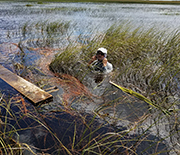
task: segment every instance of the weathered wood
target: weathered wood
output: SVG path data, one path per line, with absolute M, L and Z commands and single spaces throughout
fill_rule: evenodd
M 18 91 L 30 100 L 36 105 L 44 101 L 52 100 L 53 96 L 52 95 L 48 93 L 31 83 L 19 76 L 13 73 L 7 69 L 0 65 L 0 78 L 2 79 Z

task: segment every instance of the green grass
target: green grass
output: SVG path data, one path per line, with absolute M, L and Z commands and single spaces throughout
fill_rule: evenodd
M 50 69 L 55 72 L 69 74 L 76 77 L 81 81 L 84 80 L 81 78 L 87 75 L 90 71 L 87 67 L 87 63 L 99 47 L 104 47 L 108 49 L 108 60 L 113 64 L 114 68 L 112 79 L 119 84 L 126 87 L 139 91 L 147 97 L 158 104 L 163 104 L 160 106 L 165 106 L 165 104 L 167 109 L 170 104 L 166 104 L 164 99 L 168 100 L 168 97 L 171 96 L 178 95 L 177 89 L 180 66 L 179 65 L 179 49 L 178 42 L 180 37 L 178 32 L 173 32 L 167 35 L 165 32 L 161 32 L 154 29 L 144 30 L 142 28 L 138 28 L 134 30 L 129 26 L 124 24 L 117 26 L 112 26 L 104 35 L 95 37 L 90 41 L 88 45 L 82 45 L 81 50 L 78 45 L 69 45 L 64 51 L 57 55 L 53 61 L 50 65 Z
M 30 23 L 26 22 L 20 30 L 22 31 L 20 32 L 23 37 L 26 38 L 27 35 L 30 38 L 26 41 L 28 41 L 28 43 L 34 47 L 50 47 L 54 44 L 58 44 L 57 42 L 62 38 L 66 37 L 67 34 L 69 29 L 70 23 L 68 22 L 59 21 L 55 22 L 43 21 L 45 22 Z M 37 37 L 34 37 L 35 36 Z
M 116 86 L 126 93 L 113 100 L 105 99 L 113 96 L 112 95 L 115 91 L 108 86 L 103 95 L 104 104 L 102 104 L 95 110 L 96 114 L 110 124 L 115 124 L 119 121 L 123 121 L 127 118 L 117 117 L 117 114 L 116 107 L 123 106 L 123 104 L 127 104 L 135 111 L 129 114 L 136 117 L 136 114 L 143 109 L 131 106 L 137 102 L 142 105 L 149 104 L 149 112 L 148 112 L 138 120 L 137 125 L 131 127 L 128 133 L 140 126 L 143 128 L 143 124 L 152 116 L 154 118 L 154 122 L 142 134 L 139 140 L 135 139 L 140 143 L 144 143 L 143 138 L 147 132 L 160 123 L 164 124 L 168 118 L 171 119 L 173 117 L 177 118 L 172 122 L 176 125 L 172 128 L 173 134 L 179 133 L 179 129 L 175 129 L 174 127 L 179 125 L 178 108 L 179 102 L 178 98 L 179 94 L 179 78 L 180 64 L 179 66 L 180 54 L 179 45 L 180 35 L 179 30 L 171 32 L 165 31 L 161 31 L 155 28 L 147 29 L 141 27 L 134 29 L 130 26 L 130 23 L 124 23 L 119 25 L 114 25 L 103 34 L 97 35 L 92 39 L 92 37 L 89 41 L 81 40 L 81 44 L 71 44 L 63 51 L 56 55 L 50 66 L 50 68 L 53 72 L 62 74 L 69 74 L 76 77 L 80 81 L 86 85 L 88 82 L 85 77 L 92 75 L 91 70 L 87 67 L 87 63 L 99 47 L 104 47 L 108 49 L 108 60 L 114 65 L 114 71 L 110 76 L 110 80 L 116 82 L 115 87 Z M 158 144 L 154 144 L 144 149 L 145 152 L 152 147 Z M 169 134 L 162 141 L 169 138 L 174 135 Z M 108 111 L 113 111 L 114 115 L 110 116 Z M 139 146 L 135 146 L 130 152 L 136 151 L 135 147 Z M 113 142 L 108 145 L 112 146 Z M 98 147 L 99 143 L 94 147 Z M 92 147 L 90 146 L 87 150 L 88 150 Z

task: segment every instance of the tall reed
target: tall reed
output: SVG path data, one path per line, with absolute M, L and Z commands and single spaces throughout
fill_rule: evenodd
M 128 24 L 122 24 L 120 25 L 115 25 L 106 31 L 105 35 L 99 35 L 90 40 L 88 45 L 82 45 L 82 49 L 78 46 L 70 46 L 62 52 L 58 54 L 50 65 L 51 70 L 55 72 L 61 72 L 69 74 L 75 76 L 80 80 L 89 71 L 87 67 L 87 63 L 96 52 L 99 47 L 104 47 L 108 49 L 108 61 L 112 63 L 114 67 L 113 75 L 111 80 L 113 80 L 119 84 L 129 88 L 142 94 L 158 104 L 161 104 L 167 108 L 169 106 L 168 101 L 168 97 L 176 96 L 180 96 L 178 89 L 179 79 L 178 81 L 180 67 L 179 64 L 179 47 L 178 43 L 180 38 L 179 31 L 172 32 L 168 34 L 164 31 L 162 32 L 154 28 L 148 29 L 144 29 L 141 27 L 134 29 Z
M 116 91 L 112 90 L 110 86 L 105 89 L 103 94 L 104 102 L 95 110 L 96 114 L 110 124 L 114 124 L 117 125 L 119 121 L 127 121 L 128 118 L 123 118 L 119 111 L 117 111 L 121 105 L 123 109 L 123 104 L 129 105 L 129 109 L 134 109 L 134 111 L 129 112 L 130 117 L 136 117 L 136 112 L 143 111 L 144 106 L 140 107 L 133 107 L 138 102 L 139 105 L 148 103 L 148 111 L 144 111 L 144 114 L 140 117 L 137 122 L 127 129 L 126 135 L 135 130 L 142 130 L 142 134 L 135 138 L 134 137 L 135 144 L 126 148 L 132 153 L 137 153 L 141 143 L 144 145 L 146 140 L 148 141 L 148 132 L 158 127 L 157 134 L 161 138 L 160 128 L 165 125 L 169 126 L 169 133 L 159 141 L 160 143 L 166 140 L 172 139 L 176 137 L 172 145 L 175 145 L 180 129 L 174 127 L 180 124 L 178 116 L 179 114 L 178 108 L 179 102 L 179 72 L 180 68 L 179 64 L 180 52 L 178 43 L 180 39 L 179 30 L 171 32 L 158 30 L 157 28 L 146 29 L 142 27 L 139 27 L 135 29 L 128 23 L 124 23 L 119 25 L 114 25 L 103 34 L 97 35 L 93 38 L 89 39 L 84 45 L 82 39 L 81 44 L 75 45 L 70 45 L 63 51 L 56 55 L 56 56 L 50 65 L 50 69 L 54 72 L 69 74 L 79 79 L 82 83 L 86 84 L 89 82 L 87 76 L 91 76 L 92 72 L 87 66 L 87 63 L 96 52 L 99 47 L 104 47 L 108 49 L 108 61 L 112 63 L 114 68 L 113 72 L 110 75 L 110 80 L 116 83 L 130 95 L 121 95 L 113 100 L 105 100 L 106 96 L 110 99 Z M 176 148 L 157 150 L 153 153 L 166 153 L 173 150 L 176 154 L 179 147 L 176 144 Z M 144 153 L 150 153 L 149 150 L 155 150 L 154 147 L 158 145 L 156 141 L 151 145 L 145 147 Z M 153 123 L 149 123 L 147 128 L 142 127 L 151 119 Z M 120 143 L 124 146 L 133 140 L 128 140 L 124 138 L 128 141 Z M 91 145 L 86 149 L 90 151 Z M 99 147 L 98 141 L 96 147 Z M 113 114 L 109 114 L 110 110 Z M 174 126 L 170 126 L 171 122 Z M 113 146 L 112 142 L 109 146 Z
M 54 46 L 52 45 L 58 46 L 59 43 L 60 45 L 60 40 L 63 40 L 61 39 L 68 36 L 69 25 L 70 26 L 69 22 L 58 21 L 54 22 L 45 21 L 41 21 L 41 22 L 32 23 L 28 23 L 28 22 L 23 25 L 21 29 L 21 33 L 23 38 L 25 38 L 22 40 L 27 40 L 28 45 L 32 45 L 34 47 L 49 47 Z

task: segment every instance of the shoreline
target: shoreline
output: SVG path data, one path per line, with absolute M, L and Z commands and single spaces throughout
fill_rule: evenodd
M 134 3 L 141 4 L 161 4 L 176 5 L 180 5 L 180 1 L 171 1 L 167 0 L 167 1 L 165 0 L 163 1 L 157 0 L 158 1 L 154 0 L 150 1 L 152 0 L 29 0 L 25 1 L 21 0 L 13 1 L 15 0 L 9 0 L 9 2 L 36 2 L 40 4 L 44 2 L 59 2 L 74 3 L 81 2 L 81 3 L 85 2 L 85 3 L 89 2 L 96 3 L 131 3 L 136 4 Z M 5 0 L 0 0 L 0 2 L 8 2 Z

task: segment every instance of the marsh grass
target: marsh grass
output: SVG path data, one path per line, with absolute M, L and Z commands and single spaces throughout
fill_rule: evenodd
M 114 132 L 115 131 L 112 127 L 107 124 L 98 122 L 95 114 L 94 116 L 81 114 L 75 110 L 70 111 L 67 113 L 60 109 L 60 111 L 57 110 L 53 112 L 46 112 L 44 113 L 33 107 L 29 107 L 22 97 L 14 97 L 10 99 L 8 103 L 4 99 L 1 95 L 1 130 L 0 149 L 2 154 L 22 154 L 28 151 L 29 153 L 34 154 L 39 154 L 47 151 L 53 149 L 50 147 L 56 147 L 51 153 L 58 154 L 70 154 L 68 155 L 77 154 L 102 154 L 100 153 L 107 154 L 118 153 L 127 151 L 128 152 L 134 152 L 133 150 L 124 146 L 124 143 L 128 143 L 128 140 L 125 140 L 126 134 L 124 134 L 124 131 Z M 20 141 L 21 132 L 29 131 L 30 130 L 34 131 L 37 134 L 40 130 L 45 134 L 42 144 L 51 141 L 52 144 L 45 148 L 39 148 L 35 147 L 30 144 L 21 142 Z M 51 124 L 53 123 L 57 124 L 54 126 Z M 14 110 L 15 107 L 19 109 Z M 55 115 L 48 115 L 52 113 Z M 60 128 L 61 132 L 58 132 Z
M 21 29 L 21 33 L 24 39 L 22 40 L 26 40 L 27 35 L 28 37 L 28 44 L 34 47 L 49 47 L 53 45 L 58 45 L 61 39 L 67 37 L 68 32 L 70 24 L 68 23 L 70 22 L 66 22 L 60 21 L 55 22 L 43 21 L 45 22 L 30 23 L 25 23 Z
M 141 143 L 144 145 L 150 145 L 145 147 L 144 152 L 151 153 L 147 150 L 157 150 L 153 153 L 166 153 L 174 150 L 174 152 L 178 153 L 177 149 L 170 148 L 160 149 L 154 149 L 155 145 L 158 148 L 158 144 L 163 143 L 164 140 L 173 139 L 174 135 L 179 135 L 179 128 L 175 128 L 175 126 L 179 125 L 178 109 L 179 101 L 179 69 L 180 71 L 179 60 L 180 56 L 179 45 L 180 36 L 178 30 L 171 32 L 165 31 L 161 31 L 155 28 L 147 29 L 140 27 L 135 29 L 129 25 L 131 23 L 125 23 L 120 25 L 115 25 L 106 31 L 104 35 L 98 35 L 88 41 L 87 45 L 82 42 L 82 46 L 76 45 L 70 45 L 63 51 L 56 55 L 50 66 L 50 68 L 53 72 L 63 74 L 69 74 L 75 77 L 83 83 L 85 84 L 88 82 L 85 77 L 92 74 L 91 69 L 87 68 L 87 63 L 99 47 L 104 47 L 108 49 L 108 60 L 114 65 L 114 70 L 111 75 L 110 80 L 118 84 L 119 88 L 124 92 L 130 94 L 119 97 L 113 101 L 104 101 L 105 103 L 100 105 L 95 111 L 97 116 L 103 119 L 110 124 L 118 124 L 118 121 L 123 121 L 127 118 L 118 118 L 116 109 L 119 105 L 123 106 L 123 102 L 127 102 L 130 107 L 136 102 L 144 104 L 148 104 L 148 111 L 141 116 L 134 124 L 131 124 L 125 135 L 132 134 L 132 131 L 139 130 L 144 130 L 140 136 L 133 139 L 137 142 L 127 147 L 126 153 L 137 153 L 139 146 L 141 149 Z M 163 139 L 156 141 L 151 141 L 148 137 L 148 131 L 153 129 L 155 127 L 159 128 L 168 123 L 171 131 Z M 151 119 L 153 120 L 149 127 L 145 129 L 142 126 Z M 130 140 L 126 137 L 121 146 L 126 146 Z M 101 144 L 103 145 L 113 146 L 112 140 L 109 145 L 105 142 Z M 114 113 L 114 115 L 109 115 L 108 109 Z M 146 140 L 153 144 L 153 145 L 145 144 Z M 136 111 L 129 114 L 135 117 Z M 85 149 L 91 151 L 92 145 Z M 94 147 L 102 146 L 97 142 Z M 112 95 L 110 90 L 106 90 L 109 95 Z M 172 145 L 178 146 L 172 141 Z M 100 149 L 102 154 L 105 152 L 101 149 Z M 160 130 L 158 136 L 161 137 Z M 172 128 L 171 123 L 175 125 Z M 141 107 L 137 112 L 142 110 Z
M 72 75 L 83 81 L 81 78 L 86 76 L 87 72 L 90 72 L 87 67 L 87 63 L 99 47 L 104 47 L 108 49 L 108 60 L 113 64 L 114 68 L 113 76 L 111 80 L 114 81 L 123 86 L 131 89 L 138 92 L 143 95 L 144 95 L 157 104 L 166 108 L 170 106 L 168 102 L 168 97 L 179 96 L 178 89 L 179 79 L 178 81 L 180 67 L 179 64 L 179 43 L 180 36 L 178 31 L 172 32 L 168 34 L 164 32 L 159 31 L 154 28 L 146 30 L 140 28 L 132 29 L 129 25 L 123 24 L 113 26 L 103 35 L 97 36 L 90 40 L 88 45 L 82 45 L 81 49 L 75 46 L 71 46 L 66 48 L 63 52 L 57 55 L 50 65 L 50 69 L 55 72 L 64 73 Z
M 1 107 L 5 110 L 2 121 L 4 125 L 1 132 L 3 139 L 1 139 L 1 150 L 7 154 L 16 154 L 12 151 L 15 146 L 5 139 L 11 139 L 12 135 L 18 135 L 18 130 L 37 129 L 33 125 L 26 128 L 17 128 L 19 121 L 26 117 L 36 122 L 45 132 L 50 134 L 55 144 L 56 148 L 54 152 L 57 154 L 137 154 L 141 153 L 153 154 L 167 153 L 173 150 L 178 154 L 178 147 L 172 148 L 178 145 L 174 140 L 179 133 L 179 119 L 177 105 L 180 103 L 178 99 L 179 95 L 178 87 L 179 83 L 179 37 L 179 31 L 175 31 L 171 33 L 162 32 L 154 28 L 148 29 L 138 28 L 134 29 L 128 23 L 119 25 L 114 25 L 103 34 L 96 35 L 88 40 L 79 35 L 77 42 L 69 42 L 69 44 L 64 50 L 60 50 L 51 63 L 49 67 L 59 79 L 59 83 L 66 86 L 70 85 L 67 96 L 62 97 L 62 104 L 55 110 L 51 112 L 54 117 L 49 118 L 49 111 L 46 113 L 41 112 L 41 107 L 38 109 L 27 110 L 25 102 L 20 97 L 14 104 L 21 103 L 23 104 L 18 106 L 20 117 L 11 109 L 13 104 L 12 100 L 6 102 L 1 95 Z M 91 99 L 92 95 L 83 84 L 87 83 L 86 77 L 92 74 L 92 70 L 87 67 L 87 63 L 99 47 L 104 47 L 108 49 L 108 60 L 114 65 L 114 71 L 110 76 L 110 80 L 116 83 L 127 92 L 132 92 L 127 95 L 122 94 L 111 100 L 106 100 L 94 110 L 94 115 L 83 114 L 71 107 L 73 101 L 68 99 L 71 97 L 78 97 L 75 102 L 82 102 L 83 96 L 87 96 Z M 53 43 L 46 38 L 48 35 L 51 39 L 58 34 L 62 32 L 66 34 L 68 26 L 58 23 L 37 23 L 30 26 L 27 23 L 22 30 L 24 37 L 27 35 L 32 36 L 29 43 L 33 44 L 36 47 L 47 47 Z M 137 115 L 138 111 L 145 110 L 141 107 L 137 108 L 132 105 L 136 102 L 143 105 L 149 102 L 156 106 L 155 108 L 150 105 L 146 109 L 145 113 L 124 127 L 118 126 L 118 122 L 127 122 L 127 120 Z M 160 130 L 157 134 L 157 137 L 151 135 L 150 131 L 156 128 L 161 128 L 161 126 L 168 126 L 170 131 L 165 137 L 161 138 Z M 123 104 L 129 105 L 129 109 L 132 107 L 134 111 L 129 112 L 129 116 L 125 117 L 118 113 L 117 108 L 119 106 L 123 107 Z M 24 149 L 36 154 L 30 145 L 21 143 L 16 140 L 17 149 L 23 153 Z M 59 126 L 66 125 L 61 131 L 62 135 L 58 135 L 60 129 L 49 125 L 55 119 Z M 117 90 L 110 91 L 109 87 L 103 95 L 104 97 L 110 98 Z M 165 145 L 163 141 L 172 139 L 170 147 Z M 171 108 L 171 116 L 162 113 L 162 109 L 169 112 Z M 15 120 L 16 126 L 11 124 L 9 120 Z M 33 34 L 34 30 L 39 36 L 35 38 Z M 98 118 L 105 121 L 99 124 Z M 61 113 L 60 118 L 57 117 L 56 113 Z M 63 114 L 68 115 L 62 121 Z M 23 47 L 21 42 L 18 48 Z M 47 134 L 43 140 L 46 142 Z M 38 113 L 32 113 L 32 111 L 38 111 Z M 113 114 L 109 113 L 109 110 L 113 112 Z M 38 149 L 42 152 L 45 150 Z M 146 122 L 150 122 L 147 126 Z M 44 41 L 39 43 L 42 39 Z
M 19 128 L 19 124 L 18 122 L 25 116 L 22 114 L 21 118 L 18 118 L 16 114 L 12 109 L 13 109 L 13 104 L 15 100 L 12 99 L 12 98 L 7 102 L 6 98 L 5 100 L 3 95 L 2 94 L 0 102 L 1 116 L 1 120 L 0 118 L 1 123 L 0 128 L 0 133 L 1 137 L 0 140 L 0 150 L 1 154 L 7 154 L 5 155 L 14 154 L 22 154 L 24 150 L 27 150 L 33 154 L 35 154 L 33 151 L 27 144 L 19 142 L 19 135 L 18 131 L 24 130 L 26 129 Z M 20 98 L 14 103 L 20 102 L 21 98 Z M 14 138 L 14 137 L 18 137 L 16 141 Z M 25 111 L 27 109 L 24 107 L 25 109 L 22 109 L 22 111 L 24 110 Z
M 29 105 L 24 100 L 21 96 L 10 99 L 8 103 L 3 98 L 1 95 L 1 151 L 5 154 L 19 154 L 24 152 L 25 150 L 34 154 L 42 153 L 52 149 L 50 145 L 44 149 L 42 148 L 35 148 L 27 143 L 20 142 L 19 139 L 21 135 L 20 131 L 24 131 L 31 130 L 37 134 L 40 128 L 45 135 L 43 141 L 45 143 L 51 142 L 55 148 L 52 152 L 55 154 L 122 154 L 137 154 L 141 152 L 150 153 L 152 149 L 156 155 L 162 152 L 166 152 L 172 148 L 166 148 L 163 143 L 164 139 L 156 140 L 148 137 L 152 136 L 148 132 L 149 129 L 154 127 L 158 121 L 165 117 L 165 115 L 160 115 L 155 122 L 150 125 L 148 129 L 139 135 L 134 134 L 130 133 L 140 128 L 146 120 L 151 114 L 144 115 L 138 122 L 132 126 L 128 128 L 119 126 L 118 128 L 110 124 L 108 116 L 103 116 L 99 114 L 105 110 L 104 108 L 112 107 L 112 102 L 109 106 L 105 105 L 100 105 L 99 109 L 94 112 L 94 116 L 85 113 L 81 113 L 75 109 L 74 110 L 71 106 L 67 106 L 66 101 L 62 101 L 62 107 L 58 108 L 54 111 L 41 111 L 41 107 L 36 108 Z M 104 122 L 100 123 L 96 117 L 104 118 L 107 123 Z M 18 111 L 17 109 L 14 111 L 13 107 L 18 107 Z M 163 147 L 163 149 L 159 151 L 159 146 Z M 113 103 L 118 104 L 118 99 Z M 166 139 L 173 135 L 167 135 Z M 24 128 L 24 124 L 30 124 L 25 127 Z M 124 97 L 122 97 L 122 103 Z M 123 119 L 122 117 L 117 119 Z

